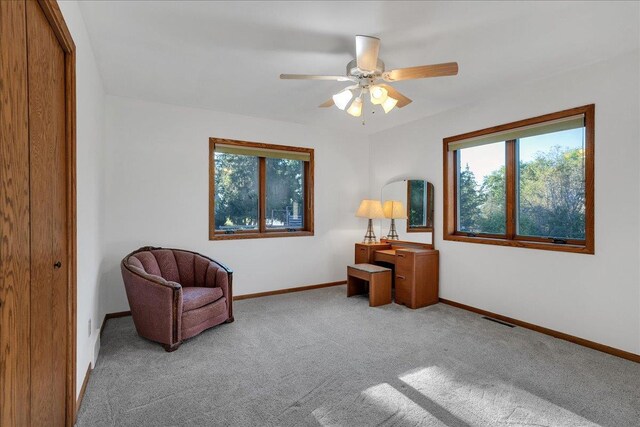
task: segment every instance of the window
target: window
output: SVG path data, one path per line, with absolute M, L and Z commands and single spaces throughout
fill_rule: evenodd
M 450 240 L 594 254 L 594 192 L 593 188 L 594 160 L 594 104 L 444 139 L 444 181 L 445 185 L 444 240 Z
M 313 236 L 313 149 L 210 138 L 210 214 L 209 239 L 214 240 L 222 240 L 247 238 L 298 236 Z
M 478 234 L 499 235 L 504 235 L 506 231 L 505 215 L 506 211 L 505 141 L 498 142 L 459 150 L 457 157 L 457 183 L 458 229 L 462 232 Z

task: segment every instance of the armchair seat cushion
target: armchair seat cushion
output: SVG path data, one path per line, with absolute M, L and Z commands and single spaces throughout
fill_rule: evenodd
M 183 312 L 186 312 L 194 310 L 216 301 L 223 297 L 222 289 L 218 287 L 211 288 L 207 287 L 182 287 L 183 297 Z
M 215 302 L 191 311 L 183 313 L 181 328 L 183 336 L 193 336 L 210 327 L 224 322 L 228 317 L 226 306 L 227 302 L 225 298 L 221 298 Z

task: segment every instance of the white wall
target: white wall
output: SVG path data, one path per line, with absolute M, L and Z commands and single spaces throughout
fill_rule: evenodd
M 363 237 L 367 222 L 355 218 L 354 214 L 361 199 L 368 196 L 369 182 L 369 151 L 367 138 L 300 125 L 203 110 L 107 96 L 106 113 L 107 179 L 104 275 L 101 281 L 101 290 L 105 303 L 102 307 L 108 312 L 129 310 L 119 268 L 119 261 L 129 252 L 146 245 L 186 248 L 205 254 L 230 266 L 234 271 L 234 294 L 238 295 L 342 280 L 346 278 L 346 265 L 353 260 L 354 243 Z M 315 236 L 222 241 L 208 241 L 208 172 L 209 136 L 315 148 Z
M 425 175 L 435 186 L 435 245 L 441 252 L 440 297 L 508 316 L 635 353 L 640 353 L 640 300 L 639 249 L 640 187 L 639 77 L 640 73 L 638 50 L 630 54 L 510 90 L 489 99 L 373 135 L 371 149 L 372 192 L 378 191 L 389 178 L 401 174 Z M 442 194 L 442 138 L 591 103 L 596 103 L 595 144 L 595 256 L 447 241 L 442 240 L 443 199 Z
M 76 45 L 77 147 L 77 320 L 77 360 L 76 391 L 79 393 L 89 363 L 94 363 L 97 356 L 96 347 L 99 343 L 99 327 L 102 320 L 98 307 L 98 283 L 102 252 L 101 232 L 104 208 L 104 172 L 103 152 L 104 140 L 104 109 L 105 97 L 101 79 L 82 17 L 77 2 L 64 1 L 59 3 L 62 12 Z M 91 334 L 89 330 L 88 321 L 91 320 Z

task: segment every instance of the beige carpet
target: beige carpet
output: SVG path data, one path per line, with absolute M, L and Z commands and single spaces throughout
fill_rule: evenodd
M 110 320 L 103 334 L 100 357 L 90 379 L 78 419 L 78 426 L 375 426 L 640 426 L 640 365 L 521 328 L 511 328 L 482 319 L 477 315 L 441 304 L 414 311 L 394 304 L 370 309 L 365 297 L 346 298 L 345 286 L 331 288 L 235 302 L 235 323 L 216 327 L 184 343 L 175 353 L 166 353 L 161 346 L 138 337 L 130 317 Z

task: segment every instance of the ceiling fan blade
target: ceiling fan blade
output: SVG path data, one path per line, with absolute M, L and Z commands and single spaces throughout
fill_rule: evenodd
M 457 62 L 449 62 L 451 63 L 446 63 L 403 68 L 388 71 L 382 74 L 383 79 L 390 82 L 404 80 L 424 78 L 457 75 L 458 73 L 458 66 Z
M 407 105 L 413 101 L 409 98 L 403 95 L 398 91 L 391 86 L 386 84 L 380 84 L 377 86 L 380 86 L 386 89 L 388 93 L 388 97 L 389 96 L 399 101 L 395 104 L 399 108 L 401 108 Z
M 380 44 L 380 39 L 372 36 L 356 35 L 356 58 L 357 66 L 360 70 L 373 72 L 376 70 L 377 66 Z
M 309 80 L 314 80 L 337 81 L 353 81 L 353 79 L 349 77 L 345 76 L 339 76 L 317 75 L 293 74 L 281 74 L 279 79 L 286 79 Z
M 335 103 L 333 99 L 334 98 L 331 98 L 318 106 L 321 108 L 325 108 L 333 106 Z

